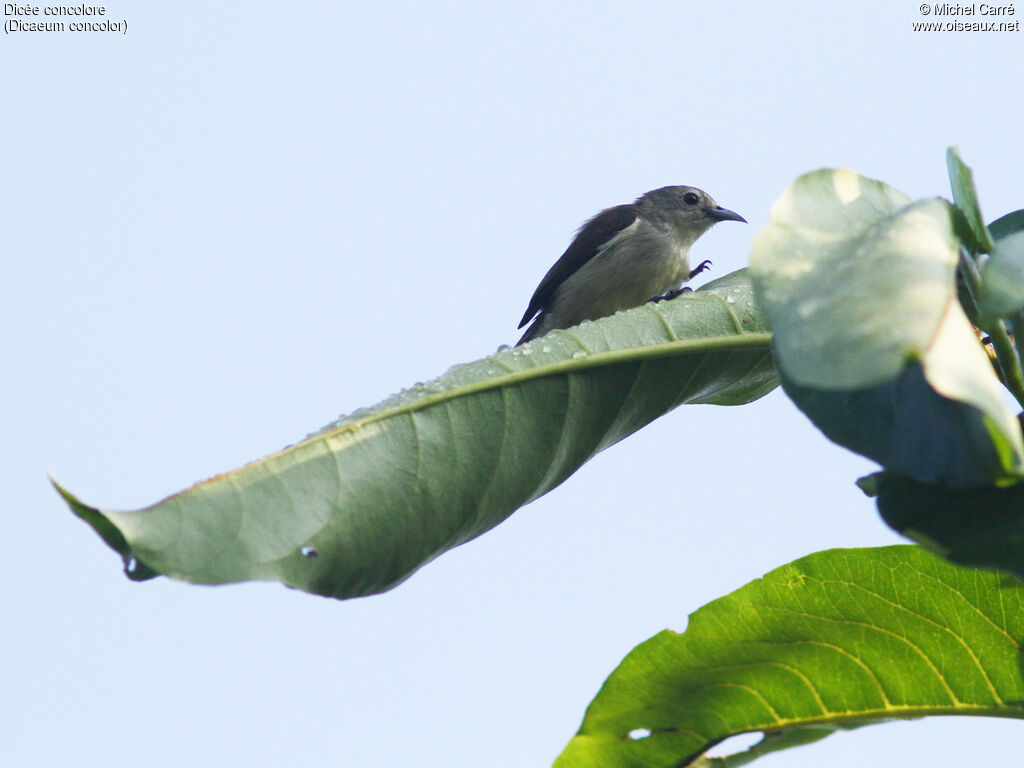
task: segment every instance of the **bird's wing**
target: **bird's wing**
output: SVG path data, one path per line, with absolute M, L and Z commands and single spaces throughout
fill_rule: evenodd
M 635 222 L 638 217 L 635 205 L 629 204 L 609 208 L 599 213 L 584 224 L 568 248 L 546 274 L 538 286 L 518 327 L 522 328 L 539 312 L 544 309 L 562 283 L 592 258 L 612 239 Z

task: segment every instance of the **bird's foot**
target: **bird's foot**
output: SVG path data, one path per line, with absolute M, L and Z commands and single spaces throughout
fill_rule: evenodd
M 669 291 L 663 295 L 654 297 L 649 300 L 649 302 L 654 303 L 671 300 L 687 292 L 692 292 L 692 289 L 688 287 L 683 287 Z
M 693 269 L 689 272 L 689 279 L 693 278 L 699 274 L 707 270 L 712 266 L 712 262 L 709 260 L 704 260 Z

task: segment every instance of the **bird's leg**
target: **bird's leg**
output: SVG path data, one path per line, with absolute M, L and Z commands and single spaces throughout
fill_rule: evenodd
M 663 295 L 654 297 L 648 301 L 653 302 L 659 302 L 673 299 L 684 293 L 693 291 L 690 287 L 682 287 L 667 292 Z M 704 260 L 692 270 L 691 270 L 687 279 L 691 279 L 697 275 L 709 269 L 713 263 L 709 260 Z
M 692 288 L 686 287 L 682 287 L 677 289 L 671 290 L 664 294 L 664 295 L 653 297 L 649 300 L 650 304 L 673 299 L 686 292 L 692 292 Z
M 688 279 L 692 279 L 699 274 L 707 270 L 712 266 L 712 262 L 709 260 L 704 260 L 693 269 L 690 271 Z

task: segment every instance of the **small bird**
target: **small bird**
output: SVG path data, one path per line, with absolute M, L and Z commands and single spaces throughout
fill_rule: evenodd
M 581 227 L 570 245 L 539 284 L 520 323 L 519 328 L 534 320 L 516 346 L 557 329 L 569 328 L 585 320 L 598 318 L 640 305 L 652 299 L 671 298 L 682 292 L 681 285 L 709 267 L 712 262 L 704 261 L 691 271 L 689 264 L 689 249 L 702 234 L 719 221 L 747 222 L 742 216 L 719 205 L 705 191 L 689 186 L 668 186 L 644 193 L 632 203 L 609 208 L 598 213 Z

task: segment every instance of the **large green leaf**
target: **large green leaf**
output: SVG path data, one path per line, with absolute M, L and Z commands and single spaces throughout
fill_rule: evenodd
M 986 323 L 1021 311 L 1024 307 L 1024 210 L 1017 210 L 1002 217 L 991 224 L 989 230 L 994 240 L 994 246 L 991 256 L 981 269 L 981 282 L 978 300 L 980 317 Z
M 192 582 L 214 584 L 251 580 L 277 580 L 299 589 L 340 598 L 373 594 L 393 587 L 431 559 L 497 525 L 519 507 L 556 487 L 592 456 L 683 403 L 741 404 L 759 398 L 777 386 L 766 324 L 755 306 L 747 274 L 741 270 L 667 303 L 652 304 L 536 340 L 467 365 L 457 366 L 440 378 L 398 394 L 371 408 L 353 413 L 294 446 L 235 471 L 218 476 L 139 511 L 119 512 L 91 508 L 61 490 L 72 509 L 124 558 L 129 576 L 139 579 L 161 574 Z
M 736 766 L 760 754 L 817 740 L 837 729 L 855 727 L 893 718 L 915 718 L 931 715 L 982 715 L 1024 719 L 1024 683 L 1019 662 L 1024 638 L 1024 584 L 996 573 L 953 566 L 914 546 L 873 549 L 825 551 L 797 560 L 694 612 L 684 633 L 665 631 L 636 647 L 609 677 L 588 708 L 581 728 L 555 763 L 556 768 L 666 768 L 686 765 L 718 742 L 739 733 L 762 732 L 767 736 L 748 753 L 727 762 Z
M 799 177 L 773 206 L 770 224 L 758 234 L 753 247 L 751 267 L 758 299 L 774 329 L 773 346 L 786 392 L 828 437 L 894 470 L 927 481 L 942 481 L 956 485 L 986 484 L 1018 474 L 1024 449 L 1018 423 L 1003 401 L 1003 390 L 957 298 L 956 271 L 961 246 L 954 230 L 953 207 L 938 198 L 911 203 L 905 195 L 881 182 L 844 170 L 821 170 Z

